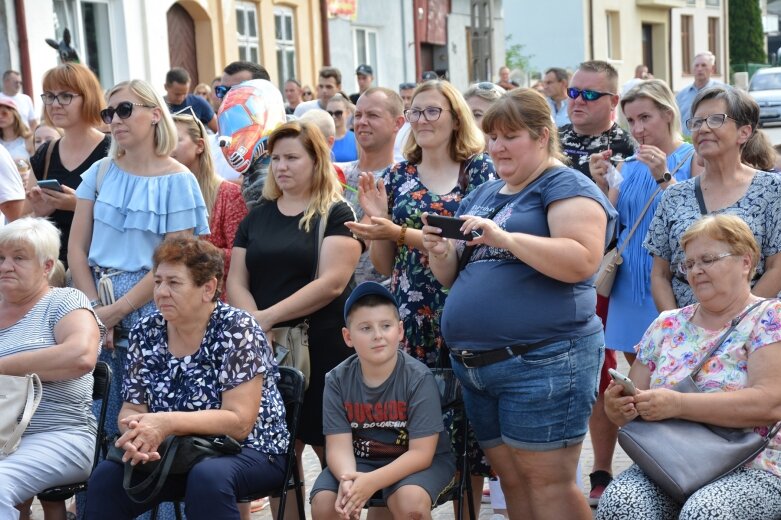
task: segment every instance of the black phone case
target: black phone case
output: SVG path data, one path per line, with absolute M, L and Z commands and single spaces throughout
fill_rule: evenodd
M 459 218 L 436 215 L 428 215 L 427 220 L 428 224 L 434 227 L 438 227 L 442 230 L 441 235 L 442 237 L 461 240 L 471 240 L 481 234 L 477 232 L 473 232 L 471 236 L 463 234 L 460 229 L 465 222 Z

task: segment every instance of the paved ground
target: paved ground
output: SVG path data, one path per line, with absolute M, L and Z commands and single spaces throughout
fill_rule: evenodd
M 593 452 L 588 435 L 583 445 L 581 460 L 583 487 L 584 494 L 588 494 L 588 474 L 591 470 L 591 466 L 593 462 Z M 312 450 L 308 448 L 304 453 L 305 482 L 312 484 L 319 472 L 319 464 Z M 614 474 L 620 473 L 630 465 L 631 461 L 617 445 L 614 460 Z M 434 510 L 433 515 L 433 520 L 450 520 L 454 518 L 453 504 L 446 504 Z M 479 520 L 489 520 L 492 515 L 490 504 L 482 503 Z M 273 520 L 268 508 L 267 508 L 259 512 L 252 514 L 252 520 Z M 33 513 L 32 520 L 44 520 L 41 510 L 36 501 L 33 507 Z M 620 354 L 618 370 L 625 374 L 628 373 L 628 365 Z M 309 511 L 307 503 L 307 518 L 311 518 Z

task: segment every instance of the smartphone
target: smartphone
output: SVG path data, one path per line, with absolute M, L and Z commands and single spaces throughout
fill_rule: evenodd
M 614 382 L 621 385 L 623 388 L 623 394 L 632 396 L 637 394 L 636 388 L 630 378 L 611 368 L 608 372 Z
M 59 181 L 52 179 L 48 179 L 46 180 L 41 180 L 37 181 L 38 186 L 43 189 L 47 189 L 56 191 L 63 192 L 62 186 Z
M 440 228 L 442 237 L 461 240 L 465 240 L 469 241 L 482 235 L 481 230 L 472 230 L 471 235 L 465 235 L 460 229 L 464 222 L 465 221 L 459 218 L 432 214 L 428 214 L 427 219 L 428 225 Z

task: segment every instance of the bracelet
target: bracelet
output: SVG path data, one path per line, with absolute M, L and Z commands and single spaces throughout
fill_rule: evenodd
M 126 303 L 127 302 L 134 312 L 138 310 L 133 304 L 127 297 L 126 295 L 122 295 L 124 296 L 122 297 Z
M 401 231 L 399 236 L 396 242 L 397 247 L 402 248 L 405 244 L 405 239 L 407 228 L 407 224 L 403 224 L 401 227 Z
M 92 300 L 89 302 L 90 306 L 94 309 L 102 306 L 101 300 L 97 299 L 96 300 Z

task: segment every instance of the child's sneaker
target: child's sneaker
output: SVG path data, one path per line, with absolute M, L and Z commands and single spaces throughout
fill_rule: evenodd
M 613 478 L 607 471 L 599 470 L 589 474 L 591 486 L 591 490 L 588 497 L 588 502 L 592 507 L 596 507 L 606 487 L 609 485 Z

